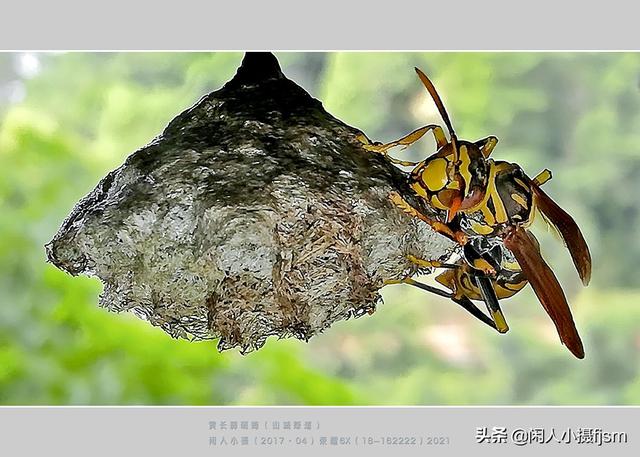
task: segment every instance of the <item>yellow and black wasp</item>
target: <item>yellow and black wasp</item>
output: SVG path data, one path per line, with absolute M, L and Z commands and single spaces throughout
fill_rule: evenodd
M 488 237 L 474 236 L 462 248 L 462 254 L 452 263 L 433 261 L 426 261 L 410 256 L 410 260 L 421 268 L 434 268 L 445 269 L 434 279 L 439 283 L 447 288 L 448 292 L 417 281 L 411 278 L 402 279 L 394 282 L 409 284 L 433 293 L 450 299 L 461 306 L 483 322 L 501 333 L 507 332 L 509 328 L 499 304 L 499 300 L 513 296 L 525 287 L 527 280 L 516 261 L 510 256 L 501 243 Z M 472 300 L 484 300 L 491 318 L 487 316 L 475 306 Z
M 492 136 L 473 142 L 458 139 L 442 101 L 428 77 L 416 68 L 419 77 L 434 101 L 443 119 L 449 134 L 448 141 L 441 126 L 431 125 L 423 127 L 396 141 L 384 144 L 371 142 L 363 135 L 358 136 L 366 149 L 389 157 L 388 152 L 392 147 L 410 145 L 429 132 L 433 133 L 439 150 L 421 162 L 408 162 L 390 158 L 393 163 L 414 167 L 408 177 L 409 183 L 415 194 L 433 208 L 447 211 L 445 220 L 438 220 L 422 213 L 396 193 L 390 195 L 391 201 L 408 214 L 427 223 L 433 228 L 464 246 L 468 243 L 469 237 L 480 236 L 499 239 L 513 254 L 519 267 L 557 328 L 561 340 L 577 358 L 584 358 L 584 350 L 563 291 L 556 277 L 541 255 L 539 246 L 527 229 L 531 224 L 536 211 L 540 212 L 548 223 L 557 229 L 568 249 L 583 284 L 587 285 L 591 275 L 591 258 L 588 247 L 575 221 L 539 187 L 552 177 L 547 169 L 534 178 L 529 178 L 517 164 L 489 158 L 498 141 L 497 137 Z

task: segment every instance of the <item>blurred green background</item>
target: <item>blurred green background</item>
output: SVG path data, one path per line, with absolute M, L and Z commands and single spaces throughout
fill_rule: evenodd
M 234 350 L 218 354 L 215 341 L 195 342 L 175 340 L 129 314 L 111 314 L 96 306 L 101 287 L 97 278 L 71 277 L 46 263 L 44 247 L 75 203 L 93 188 L 102 176 L 122 163 L 129 153 L 151 140 L 177 114 L 230 79 L 243 56 L 239 53 L 4 53 L 0 55 L 0 404 L 401 404 L 638 404 L 640 400 L 640 284 L 637 265 L 640 255 L 640 53 L 277 53 L 285 74 L 322 101 L 329 112 L 379 141 L 391 141 L 422 125 L 441 121 L 412 68 L 417 65 L 431 76 L 444 99 L 459 136 L 473 141 L 492 133 L 501 138 L 494 157 L 519 162 L 530 175 L 548 166 L 555 176 L 544 188 L 579 221 L 591 248 L 595 264 L 592 285 L 582 289 L 565 248 L 541 226 L 536 226 L 544 254 L 566 289 L 586 350 L 586 359 L 578 362 L 560 343 L 551 322 L 529 288 L 503 304 L 512 330 L 499 336 L 452 303 L 406 286 L 388 286 L 382 291 L 386 302 L 371 316 L 339 323 L 309 342 L 270 339 L 263 349 L 243 357 Z M 426 140 L 399 155 L 416 159 L 433 152 L 432 140 Z

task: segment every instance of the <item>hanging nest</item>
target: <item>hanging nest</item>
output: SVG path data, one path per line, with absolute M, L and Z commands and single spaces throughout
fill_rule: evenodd
M 99 305 L 113 311 L 131 311 L 174 336 L 195 339 L 219 338 L 218 350 L 239 347 L 243 353 L 261 347 L 270 335 L 308 339 L 337 321 L 372 313 L 379 301 L 384 279 L 399 278 L 412 268 L 405 255 L 409 253 L 425 259 L 443 259 L 452 251 L 453 243 L 400 211 L 387 198 L 393 190 L 419 207 L 406 183 L 406 175 L 380 155 L 365 151 L 355 137 L 360 132 L 326 113 L 321 103 L 283 75 L 275 57 L 269 53 L 247 53 L 233 80 L 176 117 L 153 142 L 130 155 L 122 166 L 108 174 L 73 210 L 46 248 L 49 261 L 69 274 L 97 276 L 105 284 Z

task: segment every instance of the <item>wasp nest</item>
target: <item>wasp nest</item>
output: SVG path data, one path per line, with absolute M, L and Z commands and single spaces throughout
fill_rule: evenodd
M 358 131 L 328 114 L 319 102 L 283 75 L 275 57 L 268 53 L 248 53 L 234 78 L 219 90 L 208 95 L 173 120 L 155 141 L 130 155 L 122 166 L 108 174 L 73 210 L 46 248 L 49 260 L 67 273 L 97 276 L 105 285 L 99 304 L 113 311 L 131 311 L 174 336 L 194 339 L 219 338 L 219 350 L 239 346 L 244 353 L 262 346 L 268 336 L 293 337 L 306 340 L 339 320 L 374 311 L 384 279 L 399 277 L 410 268 L 406 253 L 429 259 L 444 258 L 453 244 L 390 204 L 388 194 L 394 190 L 413 202 L 404 174 L 379 155 L 364 151 L 356 138 Z

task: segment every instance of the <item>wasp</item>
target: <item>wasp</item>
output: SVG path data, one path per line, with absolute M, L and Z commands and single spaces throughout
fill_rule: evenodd
M 422 269 L 437 268 L 445 270 L 434 279 L 450 291 L 445 291 L 409 278 L 389 281 L 386 283 L 406 283 L 435 294 L 450 299 L 461 306 L 477 318 L 494 329 L 501 333 L 506 333 L 509 329 L 499 304 L 499 300 L 513 296 L 527 284 L 527 280 L 516 261 L 510 257 L 502 245 L 494 239 L 478 236 L 474 236 L 463 246 L 462 253 L 453 263 L 434 261 L 427 261 L 408 255 L 409 260 Z M 490 316 L 485 315 L 472 301 L 481 299 L 485 303 Z
M 409 184 L 416 194 L 434 209 L 447 211 L 446 222 L 450 224 L 458 211 L 465 210 L 475 205 L 483 199 L 489 178 L 489 166 L 486 160 L 499 142 L 496 136 L 489 136 L 474 142 L 458 139 L 443 103 L 434 86 L 424 73 L 416 67 L 418 75 L 434 101 L 446 125 L 450 137 L 448 141 L 441 125 L 432 124 L 422 127 L 396 141 L 384 144 L 370 141 L 363 133 L 357 137 L 364 145 L 365 149 L 382 154 L 393 163 L 404 166 L 414 167 L 409 176 Z M 389 156 L 387 151 L 398 146 L 408 147 L 429 132 L 433 133 L 438 151 L 420 162 L 402 161 Z M 450 226 L 439 221 L 423 217 L 397 194 L 393 193 L 391 197 L 392 201 L 406 212 L 425 221 L 437 231 L 463 244 L 467 241 L 463 232 L 452 230 Z
M 464 246 L 468 243 L 469 237 L 478 236 L 498 239 L 514 256 L 519 268 L 555 325 L 561 340 L 576 357 L 584 358 L 584 350 L 563 291 L 555 275 L 541 255 L 539 245 L 527 229 L 531 224 L 537 211 L 541 213 L 547 223 L 557 230 L 569 251 L 577 271 L 584 285 L 588 285 L 591 274 L 591 256 L 585 240 L 575 221 L 540 188 L 551 177 L 550 170 L 545 170 L 534 178 L 529 178 L 518 164 L 502 161 L 494 161 L 490 156 L 498 142 L 498 137 L 492 136 L 473 142 L 458 139 L 444 105 L 433 84 L 423 72 L 416 68 L 418 76 L 436 104 L 449 134 L 448 141 L 442 127 L 434 124 L 423 127 L 396 141 L 384 144 L 370 141 L 362 134 L 358 138 L 367 150 L 382 154 L 394 163 L 414 167 L 407 178 L 415 194 L 433 208 L 447 212 L 443 221 L 425 214 L 411 205 L 396 192 L 390 194 L 391 201 L 406 213 L 427 223 L 434 229 Z M 408 147 L 427 133 L 432 131 L 438 148 L 436 152 L 420 162 L 401 161 L 389 156 L 388 151 L 397 146 Z M 469 276 L 469 272 L 458 267 L 460 274 Z M 470 278 L 480 278 L 477 273 Z

